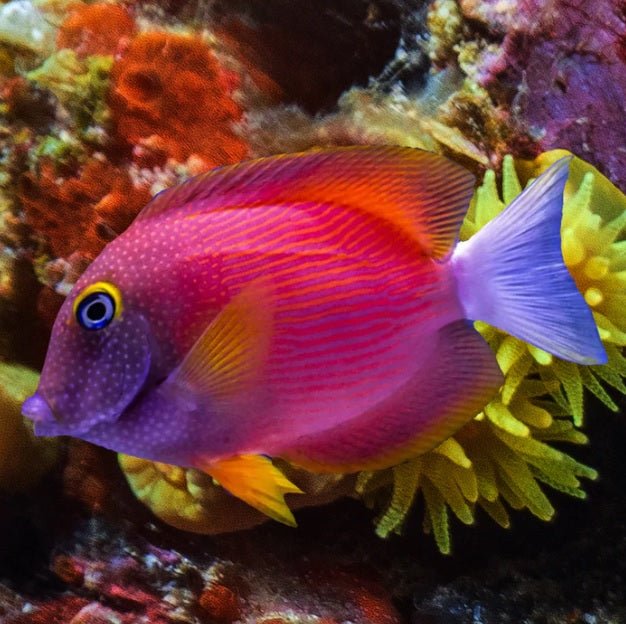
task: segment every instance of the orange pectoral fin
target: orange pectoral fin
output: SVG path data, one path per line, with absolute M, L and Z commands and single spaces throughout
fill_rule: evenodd
M 284 498 L 287 493 L 304 493 L 286 478 L 280 470 L 273 465 L 270 459 L 259 455 L 241 455 L 206 464 L 200 461 L 196 463 L 196 467 L 211 476 L 223 487 L 232 494 L 273 519 L 292 527 L 296 527 L 296 521 Z

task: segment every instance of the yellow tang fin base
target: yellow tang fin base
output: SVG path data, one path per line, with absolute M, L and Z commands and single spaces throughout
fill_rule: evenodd
M 290 526 L 295 527 L 296 521 L 284 498 L 285 494 L 304 492 L 288 480 L 279 469 L 274 466 L 269 458 L 258 455 L 241 455 L 206 464 L 200 463 L 195 466 L 212 477 L 223 487 L 232 494 L 273 519 Z
M 182 385 L 197 393 L 210 396 L 215 401 L 231 399 L 250 391 L 259 382 L 270 345 L 272 329 L 273 309 L 270 290 L 266 285 L 255 283 L 247 286 L 230 301 L 212 321 L 190 350 L 176 371 L 172 374 L 172 381 Z

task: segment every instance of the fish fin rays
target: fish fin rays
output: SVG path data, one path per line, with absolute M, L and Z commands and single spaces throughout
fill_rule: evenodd
M 229 401 L 260 385 L 264 364 L 267 358 L 271 341 L 273 318 L 272 290 L 266 282 L 256 282 L 247 286 L 230 301 L 211 322 L 170 377 L 168 381 L 199 395 L 208 396 L 212 402 Z
M 402 231 L 417 243 L 424 254 L 439 259 L 447 255 L 455 241 L 474 188 L 474 176 L 464 168 L 440 155 L 413 148 L 353 146 L 319 150 L 259 159 L 217 169 L 192 179 L 174 188 L 162 191 L 144 209 L 137 220 L 149 219 L 181 206 L 197 203 L 197 212 L 243 208 L 249 209 L 266 205 L 309 203 L 329 203 L 364 212 Z
M 450 324 L 439 331 L 433 361 L 421 369 L 395 394 L 355 420 L 318 434 L 303 437 L 281 455 L 286 460 L 315 472 L 352 472 L 385 468 L 427 452 L 449 437 L 481 411 L 496 392 L 503 379 L 492 350 L 467 321 L 459 321 Z
M 272 464 L 271 460 L 266 457 L 258 455 L 238 455 L 215 462 L 196 462 L 195 466 L 212 477 L 223 487 L 232 494 L 273 519 L 292 527 L 296 527 L 296 521 L 284 498 L 286 494 L 293 494 L 303 493 L 301 489 L 288 480 L 280 470 Z
M 451 261 L 457 278 L 459 296 L 467 318 L 484 321 L 522 340 L 547 351 L 558 357 L 581 364 L 603 364 L 608 360 L 592 313 L 563 261 L 561 232 L 563 191 L 568 175 L 570 158 L 563 158 L 556 162 L 519 195 L 509 206 L 467 241 L 460 243 L 454 250 Z

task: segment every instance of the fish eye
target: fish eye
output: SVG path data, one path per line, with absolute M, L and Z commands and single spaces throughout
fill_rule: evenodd
M 119 290 L 111 284 L 103 282 L 99 282 L 85 289 L 76 299 L 74 305 L 74 312 L 76 320 L 80 326 L 87 330 L 99 330 L 108 326 L 114 319 L 118 317 L 121 311 L 121 296 Z
M 104 292 L 96 293 L 91 294 L 83 299 L 79 305 L 77 311 L 77 320 L 82 327 L 89 330 L 95 330 L 102 329 L 111 323 L 115 315 L 115 302 L 109 294 Z

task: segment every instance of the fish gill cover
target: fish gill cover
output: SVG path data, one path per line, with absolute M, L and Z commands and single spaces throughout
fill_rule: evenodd
M 469 239 L 537 176 L 568 149 L 575 154 L 566 191 L 562 229 L 563 258 L 593 314 L 610 360 L 606 365 L 580 368 L 481 323 L 475 325 L 493 349 L 506 379 L 499 393 L 471 422 L 434 450 L 392 469 L 353 476 L 315 475 L 286 464 L 280 467 L 308 495 L 293 498 L 294 506 L 317 506 L 345 496 L 357 497 L 377 510 L 376 531 L 382 538 L 405 530 L 404 540 L 418 540 L 407 514 L 415 508 L 442 553 L 453 551 L 451 516 L 471 525 L 483 511 L 502 527 L 511 525 L 511 510 L 525 509 L 545 521 L 556 514 L 551 490 L 584 499 L 585 481 L 597 478 L 593 455 L 572 446 L 586 444 L 588 421 L 604 418 L 587 409 L 592 394 L 610 411 L 618 411 L 626 390 L 625 210 L 623 128 L 625 18 L 617 3 L 557 0 L 547 3 L 455 0 L 324 3 L 323 12 L 305 2 L 78 2 L 13 0 L 0 5 L 0 146 L 0 384 L 0 485 L 5 491 L 32 487 L 57 462 L 44 484 L 55 484 L 58 500 L 76 501 L 105 518 L 121 514 L 110 501 L 124 489 L 110 455 L 73 440 L 61 455 L 56 441 L 35 438 L 19 414 L 19 403 L 34 387 L 56 311 L 78 277 L 109 241 L 121 234 L 153 194 L 196 174 L 246 158 L 330 145 L 363 144 L 407 145 L 444 153 L 477 173 L 480 181 L 460 235 Z M 103 556 L 99 563 L 75 557 L 54 564 L 53 574 L 69 587 L 82 588 L 82 597 L 45 603 L 37 598 L 32 616 L 19 596 L 0 600 L 7 622 L 98 617 L 119 617 L 121 605 L 141 603 L 153 621 L 169 621 L 171 604 L 187 615 L 201 607 L 208 618 L 250 622 L 259 609 L 265 618 L 348 617 L 357 622 L 403 621 L 374 588 L 358 594 L 346 580 L 351 612 L 341 614 L 335 603 L 302 606 L 293 596 L 290 609 L 240 588 L 247 583 L 220 569 L 194 581 L 202 590 L 164 606 L 157 594 L 117 596 L 106 579 L 85 586 L 85 571 L 106 569 L 117 579 L 142 573 Z M 254 526 L 264 517 L 224 492 L 211 478 L 201 472 L 119 455 L 119 464 L 134 494 L 165 522 L 186 531 L 214 534 Z M 170 562 L 167 554 L 141 553 L 161 574 L 192 575 L 190 562 Z M 109 595 L 109 612 L 99 611 L 97 595 Z M 551 617 L 574 617 L 569 603 Z M 77 533 L 77 542 L 94 543 L 98 538 Z M 611 615 L 598 609 L 596 622 L 611 621 Z M 23 515 L 7 512 L 0 525 Z M 604 609 L 624 615 L 606 599 Z M 2 497 L 7 510 L 18 499 Z M 38 489 L 25 495 L 47 500 Z

